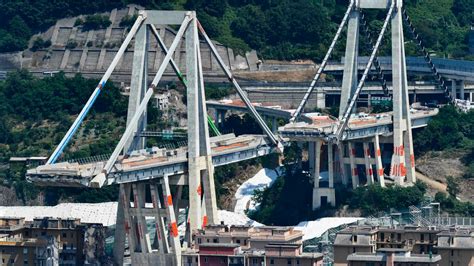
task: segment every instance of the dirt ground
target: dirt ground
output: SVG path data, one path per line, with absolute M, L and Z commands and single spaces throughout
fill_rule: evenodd
M 461 158 L 466 154 L 459 151 L 445 151 L 443 152 L 430 152 L 418 158 L 417 157 L 416 166 L 418 172 L 417 177 L 421 180 L 428 184 L 430 188 L 440 191 L 441 190 L 445 190 L 446 184 L 446 177 L 451 176 L 455 178 L 459 184 L 461 191 L 459 198 L 464 201 L 469 201 L 474 203 L 474 179 L 466 179 L 462 177 L 467 169 L 462 163 Z
M 218 202 L 220 209 L 224 209 L 229 211 L 233 211 L 236 203 L 235 194 L 240 185 L 252 177 L 261 169 L 260 165 L 256 166 L 249 166 L 243 169 L 239 169 L 238 173 L 236 174 L 235 178 L 230 179 L 229 181 L 222 184 L 223 188 L 227 189 L 228 193 L 219 197 Z

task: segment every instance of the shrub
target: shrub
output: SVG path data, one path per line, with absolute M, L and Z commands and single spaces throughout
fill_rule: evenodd
M 40 49 L 46 48 L 50 46 L 51 46 L 51 41 L 49 40 L 44 41 L 41 37 L 37 37 L 34 41 L 32 46 L 31 49 L 32 51 L 36 51 Z
M 109 27 L 111 25 L 111 21 L 110 21 L 108 16 L 96 14 L 97 15 L 90 15 L 86 16 L 84 21 L 83 24 L 83 29 L 84 31 L 101 29 Z
M 78 45 L 79 44 L 75 41 L 71 40 L 69 40 L 65 47 L 67 48 L 65 49 L 73 49 L 77 47 Z

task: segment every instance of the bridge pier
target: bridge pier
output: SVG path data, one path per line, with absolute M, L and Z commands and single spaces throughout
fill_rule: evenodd
M 374 178 L 372 166 L 371 157 L 371 151 L 369 145 L 369 143 L 364 141 L 363 143 L 364 157 L 365 167 L 367 179 L 367 184 L 370 185 L 374 183 Z
M 278 120 L 274 115 L 272 118 L 272 132 L 275 133 L 278 131 Z
M 321 173 L 323 141 L 317 140 L 313 142 L 309 142 L 309 146 L 310 150 L 315 152 L 309 152 L 310 168 L 310 172 L 313 178 L 314 183 L 313 190 L 313 194 L 312 209 L 314 210 L 319 208 L 324 205 L 328 204 L 335 207 L 336 201 L 335 197 L 334 180 L 334 159 L 333 144 L 327 144 L 327 151 L 328 181 L 327 179 L 328 184 L 321 185 L 319 177 Z
M 130 253 L 132 265 L 179 265 L 181 260 L 181 248 L 178 235 L 177 222 L 172 198 L 169 185 L 168 177 L 166 176 L 159 181 L 146 181 L 121 184 L 120 186 L 119 211 L 117 215 L 116 234 L 127 237 Z M 121 255 L 123 265 L 123 259 L 125 239 L 122 237 L 115 239 L 114 253 L 118 253 L 117 256 Z M 148 231 L 147 221 L 153 219 L 154 230 Z M 146 195 L 150 195 L 151 202 L 147 202 Z M 161 184 L 161 194 L 160 191 L 160 182 Z
M 379 135 L 375 135 L 374 140 L 374 150 L 376 166 L 376 170 L 378 178 L 378 181 L 381 187 L 385 187 L 385 183 L 384 172 L 382 161 L 382 155 L 381 151 Z
M 455 79 L 451 80 L 451 92 L 454 98 L 462 100 L 465 100 L 465 81 L 463 80 L 453 80 Z M 472 91 L 470 94 L 470 99 L 472 95 Z

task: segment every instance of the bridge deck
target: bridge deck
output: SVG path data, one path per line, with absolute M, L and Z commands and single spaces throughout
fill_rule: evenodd
M 392 112 L 387 112 L 387 113 L 360 115 L 354 115 L 350 118 L 348 128 L 344 134 L 343 138 L 344 140 L 365 138 L 375 136 L 376 134 L 383 135 L 391 134 L 392 116 Z M 284 137 L 294 140 L 307 140 L 320 137 L 325 138 L 332 134 L 338 125 L 339 122 L 337 118 L 326 116 L 312 116 L 313 123 L 301 122 L 293 124 L 291 123 L 279 128 L 279 133 Z M 418 110 L 414 109 L 411 110 L 412 128 L 416 128 L 426 126 L 429 119 L 438 113 L 438 109 L 427 109 Z
M 187 182 L 186 179 L 181 177 L 187 170 L 187 146 L 172 150 L 155 148 L 136 151 L 134 151 L 128 158 L 120 157 L 108 177 L 107 185 L 143 180 L 153 178 L 159 178 L 165 175 L 174 176 L 178 179 L 173 180 L 173 176 L 171 182 Z M 49 165 L 43 165 L 27 171 L 27 178 L 38 185 L 49 186 L 55 186 L 78 187 L 90 186 L 91 180 L 102 171 L 105 161 L 100 161 L 82 164 L 66 162 Z M 211 138 L 211 151 L 214 166 L 218 166 L 245 160 L 265 155 L 271 152 L 270 144 L 264 136 L 258 135 L 244 135 L 237 137 L 233 134 L 229 134 Z

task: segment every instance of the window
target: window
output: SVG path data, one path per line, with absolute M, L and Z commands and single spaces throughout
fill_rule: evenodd
M 24 265 L 28 265 L 28 259 L 24 259 Z
M 357 240 L 357 235 L 354 235 L 353 238 L 353 242 L 355 242 L 356 244 Z
M 198 244 L 201 244 L 202 241 L 201 238 L 198 238 Z
M 298 260 L 296 260 L 296 264 L 299 265 L 300 265 L 300 261 Z
M 190 257 L 188 257 L 187 260 L 188 263 L 192 263 L 192 258 Z
M 237 238 L 236 243 L 240 244 L 241 242 L 239 238 L 238 240 Z
M 23 248 L 23 254 L 28 254 L 28 248 Z
M 214 238 L 213 241 L 213 243 L 219 243 L 217 238 Z
M 10 263 L 15 263 L 15 259 L 10 259 Z
M 41 236 L 46 236 L 46 232 L 44 230 L 42 233 L 41 231 Z
M 207 264 L 208 260 L 206 256 L 204 259 L 204 263 L 205 261 Z
M 424 242 L 424 234 L 421 234 L 421 236 L 420 241 L 423 242 Z
M 356 251 L 356 248 L 354 246 L 353 248 L 353 253 L 357 252 Z
M 247 240 L 244 240 L 244 245 L 247 245 Z
M 65 238 L 67 237 L 67 234 L 66 233 L 62 233 L 62 237 Z
M 451 256 L 454 256 L 454 250 L 451 250 Z
M 287 262 L 288 265 L 291 265 L 292 264 L 292 260 L 290 259 L 288 259 Z
M 271 259 L 270 262 L 271 265 L 274 265 L 274 259 Z
M 384 233 L 382 233 L 381 232 L 380 237 L 383 242 L 385 240 L 385 236 Z
M 207 239 L 207 243 L 211 242 L 209 241 L 211 240 Z

